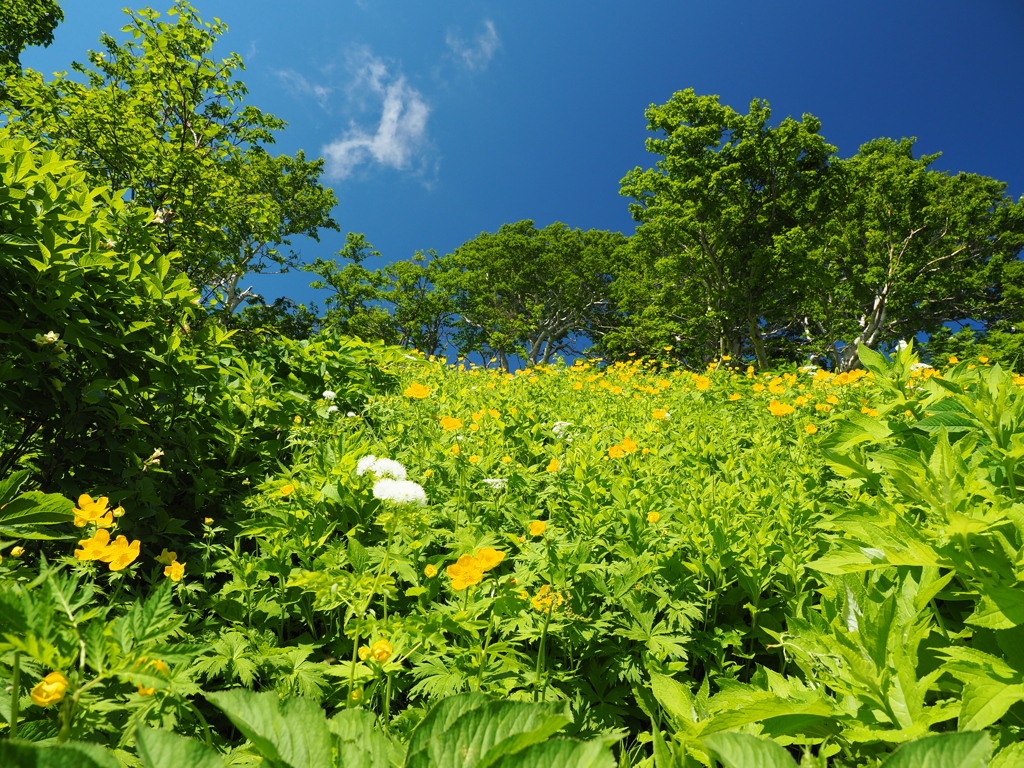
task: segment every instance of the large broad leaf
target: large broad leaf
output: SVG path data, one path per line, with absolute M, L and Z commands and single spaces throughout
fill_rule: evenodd
M 240 688 L 207 694 L 207 699 L 224 712 L 239 731 L 267 758 L 293 768 L 332 768 L 331 737 L 323 710 L 312 700 L 301 698 L 279 699 L 275 692 L 254 693 Z
M 0 508 L 0 523 L 7 525 L 15 525 L 58 524 L 72 521 L 74 517 L 72 511 L 75 503 L 59 494 L 47 494 L 36 491 L 30 491 L 19 496 Z
M 659 704 L 674 721 L 677 728 L 689 726 L 697 720 L 694 708 L 692 695 L 688 688 L 672 678 L 664 675 L 653 673 L 651 677 L 651 683 L 650 687 Z
M 997 753 L 989 764 L 989 768 L 1021 768 L 1024 764 L 1024 742 L 1018 742 L 1008 746 Z
M 468 694 L 474 697 L 468 704 L 472 707 L 453 719 L 454 708 L 447 708 L 443 717 L 428 722 L 433 712 L 417 728 L 410 742 L 405 768 L 487 768 L 503 756 L 519 752 L 530 745 L 544 740 L 570 722 L 565 703 L 538 703 L 507 701 L 487 701 L 479 707 L 476 695 Z
M 165 730 L 147 728 L 138 730 L 136 738 L 138 754 L 145 768 L 217 768 L 224 768 L 225 764 L 224 759 L 216 752 L 200 742 Z
M 958 731 L 977 731 L 988 727 L 1001 718 L 1014 703 L 1024 700 L 1024 684 L 1008 685 L 998 680 L 977 680 L 970 683 L 964 687 L 958 725 Z
M 431 709 L 413 732 L 407 747 L 407 766 L 420 753 L 427 749 L 431 741 L 441 736 L 462 716 L 491 702 L 491 698 L 479 693 L 467 693 L 444 699 Z
M 42 746 L 34 744 L 5 741 L 0 741 L 0 765 L 4 768 L 121 768 L 117 759 L 105 748 L 96 744 L 69 742 L 61 745 Z
M 341 710 L 327 722 L 332 733 L 339 756 L 339 764 L 347 768 L 384 768 L 392 764 L 391 756 L 392 746 L 386 737 L 375 729 L 376 717 L 373 713 L 362 709 Z
M 23 470 L 13 473 L 0 481 L 0 507 L 9 503 L 17 496 L 21 488 L 28 479 L 30 474 L 29 470 Z
M 610 744 L 615 742 L 616 738 L 597 738 L 590 741 L 580 741 L 569 739 L 552 739 L 531 745 L 516 753 L 505 755 L 492 764 L 493 768 L 614 768 L 616 762 L 610 749 Z
M 992 746 L 988 733 L 980 732 L 967 733 L 950 733 L 927 737 L 902 745 L 888 758 L 882 764 L 883 768 L 983 768 L 987 765 Z
M 996 586 L 994 587 L 985 587 L 982 593 L 982 598 L 974 613 L 967 619 L 967 623 L 992 629 L 1008 629 L 1018 625 L 1024 624 L 1024 588 L 1014 587 Z
M 761 739 L 751 735 L 732 732 L 726 732 L 707 737 L 703 742 L 706 748 L 727 768 L 797 768 L 797 765 L 785 749 L 775 742 L 767 739 Z

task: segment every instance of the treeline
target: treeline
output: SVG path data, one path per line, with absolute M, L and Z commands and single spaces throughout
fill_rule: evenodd
M 50 0 L 19 0 L 0 22 L 0 63 L 6 76 L 0 111 L 5 137 L 21 137 L 79 163 L 91 183 L 123 191 L 130 206 L 153 211 L 158 247 L 200 291 L 200 302 L 221 325 L 237 330 L 237 344 L 258 346 L 270 335 L 302 338 L 320 328 L 449 356 L 479 355 L 508 369 L 516 357 L 533 364 L 584 351 L 610 359 L 656 353 L 695 367 L 724 354 L 765 366 L 782 361 L 812 361 L 838 370 L 855 367 L 857 343 L 877 350 L 924 333 L 933 336 L 932 353 L 946 355 L 981 340 L 999 358 L 1024 353 L 1024 198 L 1014 203 L 1002 182 L 969 172 L 951 175 L 932 168 L 939 155 L 916 156 L 913 139 L 876 139 L 845 159 L 822 137 L 820 121 L 809 115 L 771 125 L 769 104 L 755 99 L 745 115 L 689 89 L 646 111 L 654 168 L 634 168 L 619 183 L 638 227 L 632 235 L 521 221 L 479 235 L 443 257 L 430 250 L 374 269 L 375 250 L 363 235 L 351 234 L 337 256 L 303 265 L 289 248 L 291 238 L 339 228 L 331 214 L 337 198 L 320 183 L 323 161 L 268 152 L 284 122 L 245 103 L 239 56 L 214 61 L 209 54 L 225 25 L 203 23 L 189 3 L 177 2 L 165 22 L 151 9 L 130 14 L 128 43 L 102 36 L 100 50 L 51 81 L 19 66 L 24 45 L 48 43 L 60 18 L 60 8 Z M 243 283 L 248 274 L 299 267 L 315 275 L 314 287 L 330 290 L 324 313 L 283 298 L 269 305 Z M 974 325 L 955 336 L 949 329 L 970 320 Z

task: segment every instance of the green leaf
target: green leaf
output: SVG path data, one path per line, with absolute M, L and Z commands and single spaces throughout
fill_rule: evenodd
M 994 586 L 996 587 L 984 587 L 981 600 L 974 613 L 967 619 L 967 623 L 994 629 L 1008 629 L 1018 625 L 1024 624 L 1024 589 L 1016 587 Z
M 339 764 L 347 768 L 381 768 L 389 765 L 390 744 L 387 738 L 375 729 L 376 717 L 373 713 L 362 709 L 341 710 L 327 722 L 334 737 L 340 759 Z
M 27 480 L 30 474 L 29 470 L 22 470 L 11 474 L 6 478 L 0 481 L 0 508 L 9 503 L 17 496 L 20 489 Z
M 671 677 L 655 673 L 651 675 L 651 689 L 659 703 L 670 716 L 676 721 L 677 727 L 696 722 L 697 717 L 695 712 L 691 693 L 687 688 Z
M 513 754 L 504 755 L 492 764 L 492 768 L 571 768 L 614 768 L 616 762 L 609 747 L 617 739 L 613 737 L 599 737 L 589 741 L 581 741 L 569 739 L 552 739 L 531 745 Z
M 145 728 L 136 733 L 138 753 L 145 768 L 219 768 L 224 768 L 226 762 L 219 754 L 200 742 L 165 730 Z
M 59 494 L 47 494 L 36 491 L 30 491 L 19 496 L 0 508 L 0 522 L 6 525 L 55 524 L 70 522 L 75 518 L 72 512 L 75 503 Z
M 414 732 L 409 744 L 405 768 L 485 768 L 504 755 L 515 753 L 532 744 L 542 741 L 570 722 L 565 703 L 537 703 L 510 701 L 492 701 L 479 694 L 462 694 L 443 701 L 428 714 Z
M 1001 681 L 991 680 L 975 680 L 965 686 L 963 691 L 961 709 L 958 721 L 958 731 L 977 731 L 988 727 L 999 720 L 1014 703 L 1024 700 L 1024 685 L 1007 685 Z
M 292 768 L 332 768 L 331 738 L 324 712 L 316 702 L 302 698 L 293 698 L 281 701 L 275 692 L 254 693 L 243 688 L 206 694 L 207 699 L 224 712 L 239 731 L 248 739 L 265 758 L 282 763 Z
M 719 760 L 725 768 L 797 768 L 797 765 L 785 749 L 773 741 L 742 733 L 726 732 L 707 737 L 703 742 L 713 756 Z
M 969 732 L 967 733 L 951 733 L 925 737 L 900 746 L 882 764 L 883 768 L 984 768 L 987 764 L 992 745 L 988 734 L 983 732 Z
M 0 741 L 0 765 L 4 768 L 122 768 L 116 758 L 105 748 L 96 744 L 71 742 L 60 745 L 43 745 L 5 741 Z
M 989 764 L 989 768 L 1024 768 L 1024 742 L 1017 742 L 1006 747 L 997 753 Z

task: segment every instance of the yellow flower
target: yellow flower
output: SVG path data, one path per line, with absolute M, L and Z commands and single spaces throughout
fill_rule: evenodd
M 366 661 L 370 656 L 370 648 L 366 646 L 361 646 L 358 650 L 358 658 L 362 661 Z
M 90 495 L 82 494 L 78 500 L 78 507 L 74 508 L 73 512 L 75 516 L 74 523 L 77 527 L 83 527 L 89 523 L 93 523 L 100 527 L 109 527 L 113 525 L 112 513 L 108 508 L 108 497 L 101 497 L 94 501 Z
M 446 568 L 446 573 L 452 580 L 452 589 L 455 591 L 460 591 L 472 585 L 479 583 L 483 577 L 483 571 L 479 566 L 475 558 L 468 555 L 462 555 L 455 564 L 451 565 Z
M 650 523 L 656 523 L 660 520 L 661 514 L 655 511 L 651 511 L 647 516 L 647 521 Z
M 20 546 L 14 546 L 10 551 L 11 556 L 15 557 L 19 557 L 24 554 L 24 547 Z
M 393 650 L 391 645 L 385 640 L 378 640 L 370 649 L 370 657 L 378 663 L 383 664 L 391 657 Z
M 91 538 L 80 540 L 79 545 L 83 548 L 74 550 L 75 557 L 81 561 L 103 560 L 107 551 L 110 537 L 109 531 L 104 528 L 99 528 Z
M 33 703 L 41 707 L 47 707 L 58 702 L 62 699 L 69 684 L 68 680 L 59 672 L 51 672 L 33 688 L 30 694 Z
M 463 424 L 462 419 L 445 416 L 440 420 L 440 424 L 445 431 L 453 431 L 462 428 Z
M 832 405 L 819 403 L 815 405 L 815 410 L 823 412 L 827 412 L 832 410 Z
M 556 458 L 552 458 L 546 468 L 546 472 L 557 472 L 560 467 L 560 461 Z
M 303 421 L 302 420 L 301 416 L 296 415 L 293 419 L 294 424 L 299 424 Z
M 164 568 L 164 575 L 175 582 L 179 582 L 183 576 L 185 563 L 175 561 Z
M 827 403 L 832 404 L 838 404 L 839 400 L 839 398 L 835 395 L 830 395 L 826 400 Z
M 137 687 L 137 691 L 139 695 L 146 696 L 153 695 L 155 691 L 155 687 L 146 687 L 140 684 Z
M 781 417 L 792 414 L 795 410 L 793 407 L 787 404 L 781 403 L 777 400 L 772 400 L 769 406 L 769 410 L 773 415 Z
M 204 524 L 208 525 L 213 524 L 214 520 L 212 517 L 207 517 L 205 518 L 204 519 Z
M 703 376 L 697 376 L 695 379 L 695 385 L 698 390 L 703 391 L 708 390 L 711 386 L 711 379 L 707 377 Z
M 102 561 L 108 563 L 111 571 L 116 571 L 121 570 L 138 558 L 140 547 L 140 540 L 135 540 L 129 544 L 128 540 L 123 536 L 118 536 L 114 542 L 105 550 L 102 557 L 98 558 Z
M 502 457 L 501 462 L 505 464 L 509 464 L 513 462 L 513 460 L 511 456 L 507 455 Z
M 818 432 L 818 429 L 816 425 L 811 423 L 805 425 L 804 430 L 807 434 L 814 434 Z
M 450 452 L 451 455 L 456 456 L 461 453 L 460 445 L 456 444 L 451 447 Z
M 658 420 L 662 420 L 668 418 L 668 410 L 659 408 L 653 410 L 652 414 L 652 418 Z
M 430 387 L 419 383 L 412 383 L 403 393 L 406 397 L 416 399 L 422 399 L 427 397 L 430 395 L 431 391 Z
M 619 458 L 625 455 L 625 451 L 623 449 L 620 445 L 613 445 L 607 449 L 609 457 L 614 458 Z
M 547 528 L 547 522 L 539 520 L 534 520 L 529 525 L 529 533 L 533 536 L 539 536 L 543 535 Z
M 737 393 L 733 393 L 729 395 L 728 399 L 731 401 L 737 401 L 741 399 L 741 395 Z
M 861 408 L 861 412 L 871 417 L 877 417 L 879 412 L 875 409 L 866 406 Z
M 164 547 L 161 554 L 155 558 L 157 562 L 167 566 L 169 566 L 177 560 L 177 552 L 169 551 Z
M 423 478 L 428 478 L 432 476 L 433 474 L 433 470 L 431 469 L 426 469 L 423 473 Z
M 951 364 L 956 364 L 960 362 L 957 356 L 953 355 L 948 358 L 948 363 Z
M 765 388 L 764 384 L 759 383 L 755 383 L 752 388 L 754 392 L 759 392 L 763 391 Z
M 637 444 L 633 440 L 629 438 L 624 438 L 620 444 L 623 451 L 630 453 L 635 452 L 638 448 Z
M 475 464 L 479 462 L 482 458 L 478 455 L 474 454 L 469 457 L 469 461 L 471 464 Z
M 349 695 L 350 701 L 357 702 L 363 699 L 364 693 L 363 689 L 353 689 Z
M 543 612 L 548 612 L 557 607 L 564 601 L 561 595 L 552 591 L 551 585 L 545 584 L 540 589 L 537 594 L 532 600 L 533 609 Z
M 978 361 L 983 364 L 987 363 L 989 362 L 989 358 L 985 356 L 978 356 Z
M 424 569 L 424 573 L 427 578 L 432 578 L 436 576 L 439 570 L 432 564 L 427 564 Z
M 483 548 L 477 554 L 476 559 L 482 571 L 487 571 L 492 569 L 502 562 L 505 556 L 504 552 L 490 548 Z
M 287 496 L 295 491 L 295 486 L 291 484 L 287 484 L 280 489 L 280 496 Z

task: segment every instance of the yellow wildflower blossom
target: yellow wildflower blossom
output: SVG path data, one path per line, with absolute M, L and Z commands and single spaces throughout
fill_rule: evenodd
M 430 387 L 419 383 L 412 383 L 403 393 L 406 397 L 414 399 L 422 399 L 430 396 L 431 391 Z
M 31 691 L 30 695 L 32 702 L 41 707 L 47 707 L 62 700 L 69 685 L 68 681 L 60 672 L 50 672 Z

